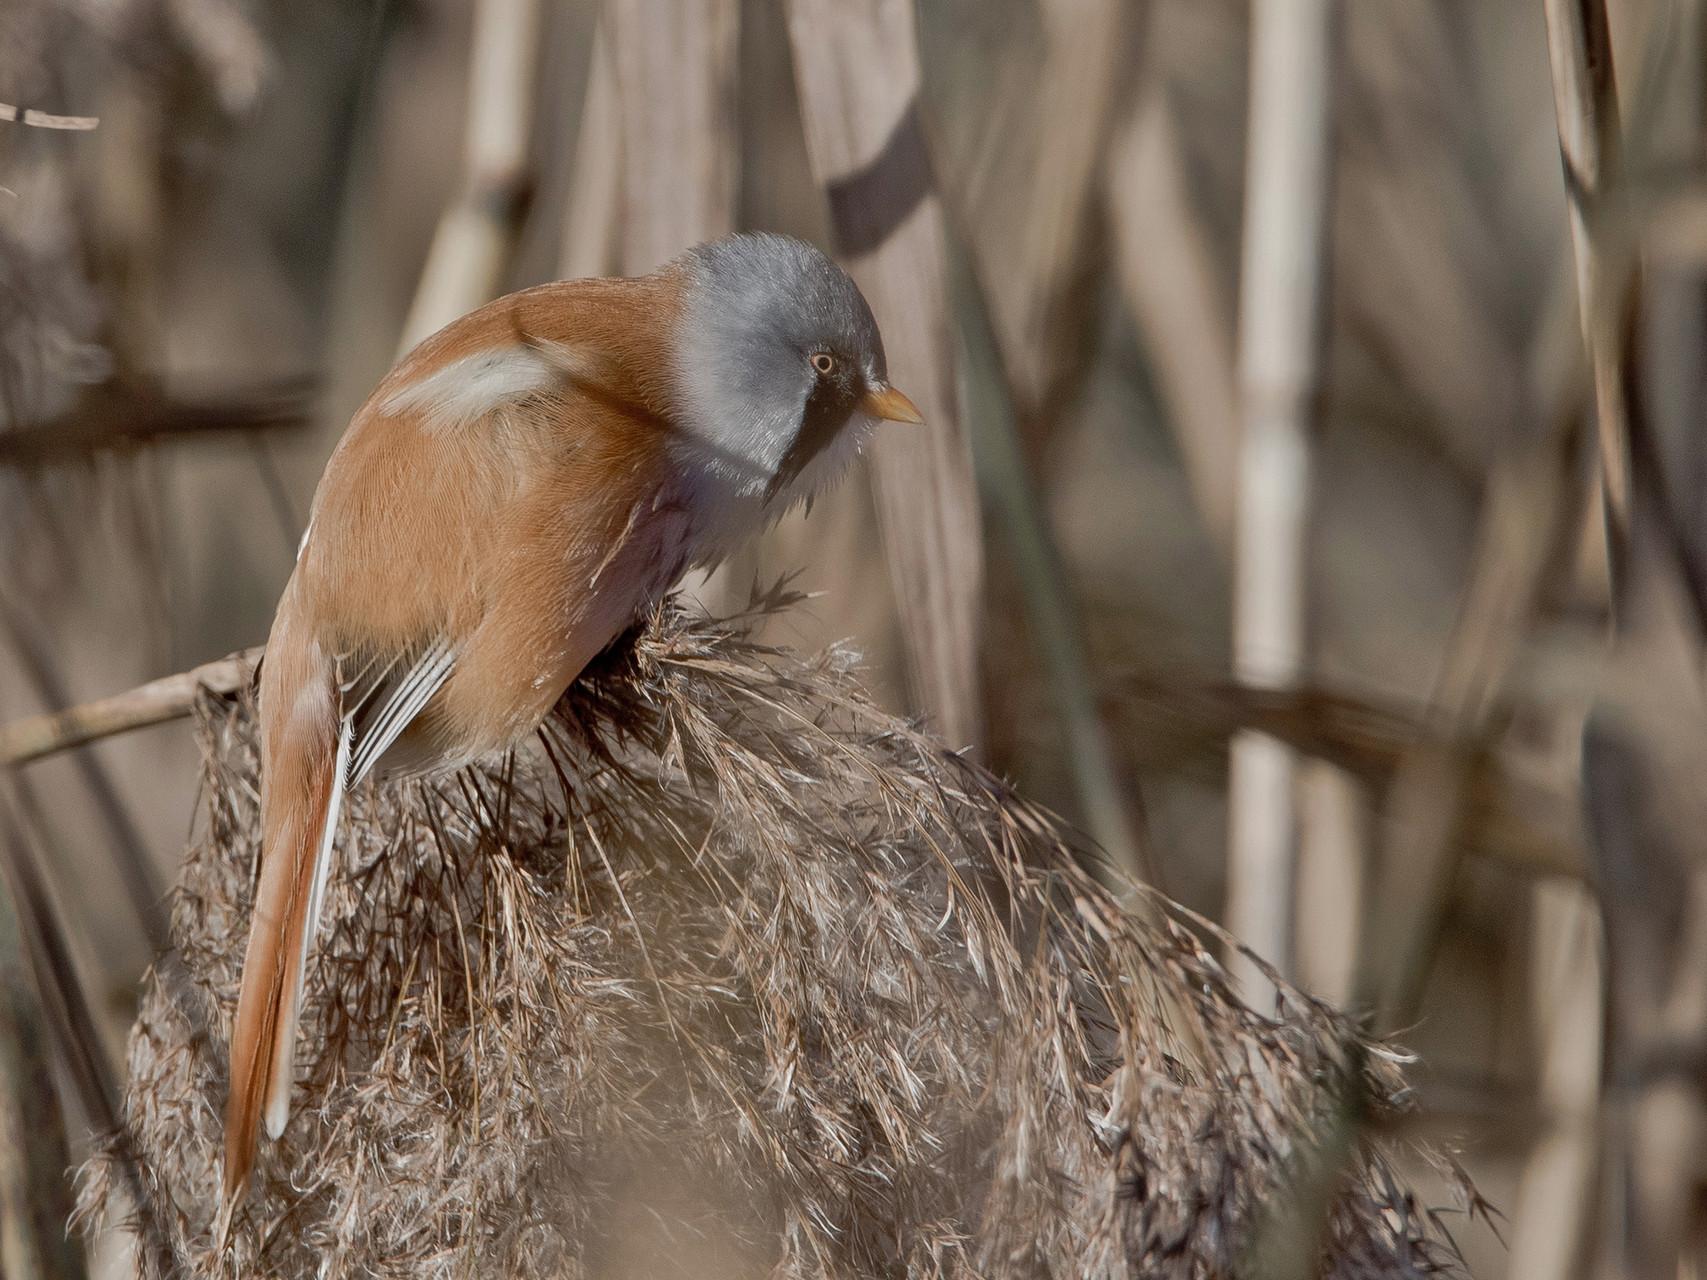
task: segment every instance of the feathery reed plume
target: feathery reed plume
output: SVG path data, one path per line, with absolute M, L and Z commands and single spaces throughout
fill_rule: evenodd
M 1286 988 L 1279 1021 L 1246 1010 L 1182 914 L 1160 903 L 1154 926 L 1135 922 L 1079 866 L 1072 842 L 1051 817 L 863 697 L 845 650 L 807 661 L 756 645 L 745 624 L 792 601 L 779 588 L 734 622 L 704 622 L 671 603 L 599 660 L 564 700 L 533 750 L 433 783 L 366 784 L 353 796 L 306 1003 L 301 1059 L 321 1107 L 299 1110 L 282 1139 L 264 1150 L 225 1259 L 214 1248 L 226 1055 L 159 983 L 149 985 L 131 1041 L 126 1131 L 174 1215 L 172 1247 L 187 1274 L 448 1275 L 470 1266 L 506 1276 L 622 1274 L 1214 1276 L 1243 1270 L 1250 1225 L 1282 1200 L 1355 1061 L 1377 1110 L 1402 1104 L 1398 1069 L 1330 1009 Z M 255 710 L 246 691 L 202 700 L 206 814 L 175 902 L 175 942 L 208 1026 L 224 1027 L 233 1007 L 259 846 Z M 1320 1270 L 1339 1277 L 1457 1271 L 1451 1244 L 1391 1175 L 1378 1143 L 1364 1146 L 1336 1198 Z M 81 1213 L 97 1220 L 112 1196 L 113 1161 L 98 1156 L 82 1173 Z M 1134 993 L 1161 989 L 1181 1021 L 1171 1024 Z

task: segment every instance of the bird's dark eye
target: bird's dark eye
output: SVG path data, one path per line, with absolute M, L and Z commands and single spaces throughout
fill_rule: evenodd
M 811 356 L 811 363 L 813 367 L 820 376 L 829 376 L 836 371 L 836 359 L 828 353 L 820 352 Z

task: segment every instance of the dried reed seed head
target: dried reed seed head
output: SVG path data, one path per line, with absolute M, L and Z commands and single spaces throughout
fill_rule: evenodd
M 671 603 L 582 677 L 531 750 L 435 784 L 366 785 L 353 797 L 309 980 L 295 1115 L 280 1143 L 266 1145 L 224 1261 L 214 1251 L 227 1045 L 258 859 L 258 763 L 251 701 L 204 700 L 205 820 L 184 869 L 173 926 L 187 982 L 151 982 L 130 1042 L 129 1135 L 167 1211 L 164 1230 L 184 1274 L 550 1275 L 1003 1276 L 1229 1275 L 1352 1071 L 1382 1107 L 1398 1097 L 1397 1074 L 1327 1008 L 1289 992 L 1278 1022 L 1245 1010 L 1208 952 L 1174 912 L 1135 920 L 1082 871 L 1059 824 L 863 697 L 844 651 L 808 662 L 752 643 L 740 621 L 707 622 Z M 1347 1277 L 1456 1269 L 1455 1256 L 1371 1149 L 1362 1150 L 1335 1203 L 1323 1271 Z M 122 1198 L 109 1155 L 83 1170 L 82 1208 L 93 1221 Z M 775 591 L 754 613 L 791 602 Z

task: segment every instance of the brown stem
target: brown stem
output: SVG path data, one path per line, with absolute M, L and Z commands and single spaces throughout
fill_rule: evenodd
M 187 717 L 193 709 L 198 690 L 204 687 L 215 693 L 232 694 L 252 679 L 264 649 L 256 647 L 187 671 L 158 679 L 119 695 L 14 722 L 0 728 L 0 764 L 18 765 L 115 734 Z

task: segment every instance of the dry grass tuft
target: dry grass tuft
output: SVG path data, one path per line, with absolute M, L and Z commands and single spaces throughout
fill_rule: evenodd
M 196 1008 L 151 982 L 131 1039 L 128 1120 L 185 1274 L 353 1275 L 1224 1276 L 1246 1268 L 1242 1251 L 1358 1061 L 1380 1105 L 1396 1105 L 1401 1082 L 1386 1059 L 1354 1050 L 1348 1025 L 1328 1009 L 1289 994 L 1282 1021 L 1259 1019 L 1233 998 L 1220 967 L 1179 919 L 1136 924 L 1083 872 L 1056 821 L 863 699 L 845 652 L 807 662 L 754 644 L 742 624 L 697 621 L 672 604 L 580 681 L 531 752 L 433 784 L 366 785 L 354 796 L 309 986 L 296 1113 L 283 1140 L 264 1149 L 227 1261 L 213 1251 L 227 1044 L 259 848 L 253 703 L 205 698 L 206 824 L 185 868 L 173 925 Z M 1371 1148 L 1340 1191 L 1323 1271 L 1345 1277 L 1456 1271 L 1456 1256 Z M 82 1212 L 120 1208 L 113 1163 L 98 1158 L 83 1172 Z

